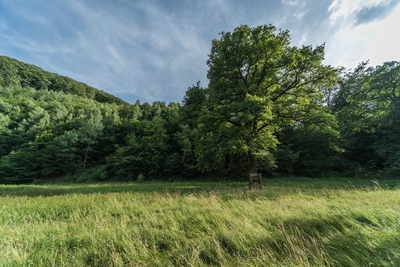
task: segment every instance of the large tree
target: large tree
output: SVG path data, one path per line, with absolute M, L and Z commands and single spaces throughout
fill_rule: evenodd
M 221 39 L 214 39 L 207 63 L 209 67 L 208 75 L 209 83 L 206 105 L 202 116 L 201 137 L 197 143 L 197 155 L 200 166 L 204 169 L 214 169 L 226 163 L 227 159 L 236 166 L 240 164 L 248 167 L 249 172 L 257 172 L 257 165 L 261 163 L 272 164 L 272 157 L 270 152 L 279 142 L 276 137 L 277 132 L 282 124 L 294 124 L 305 111 L 307 106 L 321 96 L 318 87 L 336 80 L 336 71 L 332 68 L 321 63 L 324 58 L 324 45 L 314 47 L 310 46 L 295 47 L 290 45 L 290 36 L 288 31 L 277 31 L 275 27 L 271 25 L 258 26 L 254 28 L 244 25 L 236 28 L 233 32 L 221 32 Z

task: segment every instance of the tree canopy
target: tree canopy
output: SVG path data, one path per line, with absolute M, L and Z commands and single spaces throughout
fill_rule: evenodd
M 333 68 L 323 65 L 324 51 L 323 45 L 314 48 L 310 46 L 296 47 L 290 45 L 290 36 L 288 31 L 282 31 L 276 32 L 276 28 L 270 24 L 253 28 L 245 25 L 237 28 L 232 32 L 223 32 L 220 39 L 212 40 L 212 46 L 207 63 L 209 67 L 208 75 L 209 81 L 207 107 L 202 117 L 204 135 L 200 139 L 201 147 L 198 151 L 200 162 L 204 168 L 213 168 L 218 166 L 212 166 L 224 159 L 226 155 L 237 156 L 241 162 L 248 162 L 250 172 L 257 172 L 257 158 L 263 161 L 271 159 L 271 151 L 279 142 L 276 135 L 283 124 L 295 125 L 305 115 L 310 105 L 315 105 L 321 96 L 318 87 L 330 83 L 335 80 L 336 74 Z M 210 154 L 215 155 L 218 160 L 210 158 Z M 207 150 L 217 150 L 214 154 Z
M 115 103 L 122 104 L 126 102 L 110 94 L 64 76 L 48 72 L 36 66 L 24 63 L 8 57 L 0 56 L 0 85 L 7 86 L 20 86 L 24 88 L 31 87 L 40 90 L 45 90 L 58 91 L 90 98 L 102 103 Z
M 188 179 L 201 176 L 224 177 L 247 180 L 247 172 L 260 172 L 267 176 L 287 175 L 306 176 L 336 175 L 364 177 L 396 176 L 400 175 L 400 63 L 396 61 L 386 62 L 377 66 L 369 66 L 368 62 L 362 62 L 353 70 L 323 65 L 324 45 L 295 47 L 291 45 L 289 32 L 280 30 L 271 25 L 252 27 L 243 25 L 230 32 L 222 32 L 219 39 L 213 39 L 208 61 L 208 87 L 202 87 L 199 82 L 188 88 L 181 103 L 166 103 L 162 101 L 129 104 L 116 97 L 79 82 L 3 56 L 0 57 L 0 183 L 27 183 L 51 179 L 140 181 L 153 178 Z

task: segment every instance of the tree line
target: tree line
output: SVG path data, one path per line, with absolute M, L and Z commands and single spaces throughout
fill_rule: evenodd
M 248 172 L 259 172 L 272 176 L 353 176 L 364 177 L 395 176 L 400 173 L 400 102 L 400 62 L 392 61 L 373 67 L 363 62 L 353 70 L 323 65 L 324 46 L 291 46 L 289 31 L 278 31 L 271 24 L 252 28 L 244 25 L 229 32 L 222 32 L 219 39 L 214 39 L 207 63 L 209 84 L 205 89 L 198 83 L 189 87 L 181 103 L 166 103 L 162 101 L 128 104 L 112 95 L 75 81 L 7 57 L 0 57 L 0 183 L 27 183 L 39 180 L 62 179 L 87 180 L 112 180 L 131 181 L 155 178 L 173 178 L 190 179 L 205 175 L 246 179 Z

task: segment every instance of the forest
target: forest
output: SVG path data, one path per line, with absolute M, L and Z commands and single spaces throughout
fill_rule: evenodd
M 363 61 L 354 69 L 324 65 L 324 45 L 295 47 L 291 45 L 289 31 L 278 31 L 271 24 L 253 28 L 243 25 L 230 32 L 222 32 L 219 40 L 214 38 L 207 63 L 209 84 L 205 88 L 198 82 L 188 88 L 181 103 L 158 101 L 151 103 L 127 103 L 112 95 L 79 82 L 5 56 L 0 56 L 0 183 L 28 183 L 58 179 L 73 181 L 144 181 L 152 179 L 176 179 L 189 180 L 201 177 L 233 177 L 238 180 L 247 180 L 247 172 L 262 172 L 264 177 L 291 176 L 324 177 L 328 176 L 365 177 L 397 177 L 400 171 L 400 61 L 390 61 L 374 67 Z

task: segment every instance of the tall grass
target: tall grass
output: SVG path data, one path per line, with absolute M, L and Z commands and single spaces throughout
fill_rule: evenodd
M 316 180 L 305 179 L 300 180 L 266 180 L 262 190 L 249 190 L 242 183 L 162 183 L 140 184 L 63 185 L 0 186 L 0 266 L 400 266 L 400 189 L 396 182 L 376 182 L 357 180 Z

